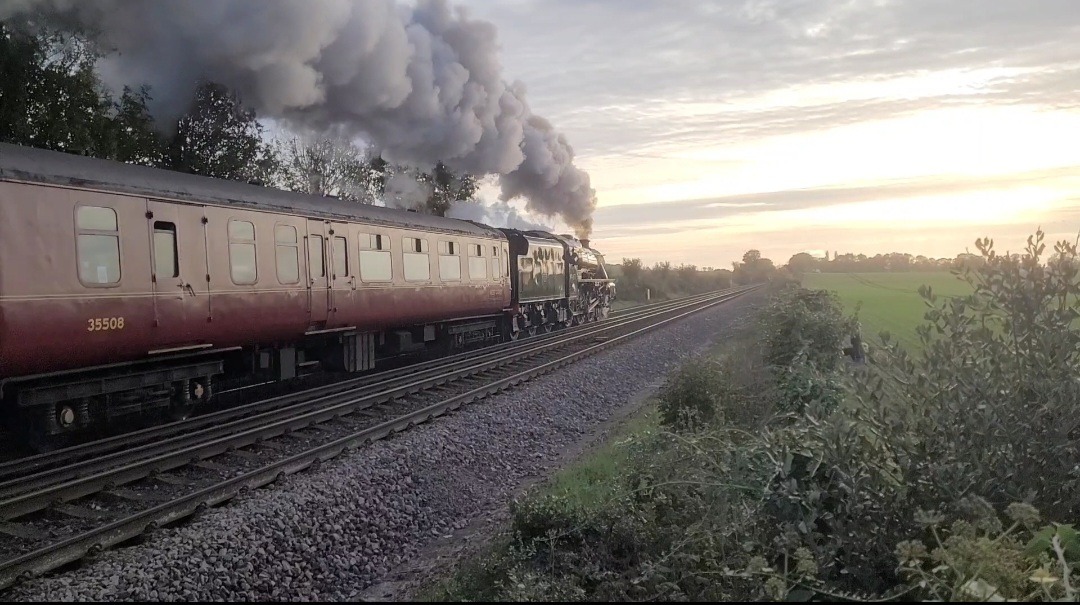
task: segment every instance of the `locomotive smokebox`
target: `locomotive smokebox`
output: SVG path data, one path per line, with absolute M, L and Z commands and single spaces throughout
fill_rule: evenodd
M 589 248 L 590 240 L 588 239 L 581 239 L 580 241 L 582 245 L 586 248 Z

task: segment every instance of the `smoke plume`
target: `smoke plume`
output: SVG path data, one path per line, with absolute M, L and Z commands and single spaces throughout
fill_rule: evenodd
M 429 184 L 420 182 L 412 175 L 406 172 L 394 173 L 386 182 L 383 200 L 386 206 L 403 209 L 410 209 L 420 211 L 424 208 L 426 202 L 433 192 L 433 187 Z
M 504 227 L 522 230 L 531 230 L 552 231 L 554 227 L 537 222 L 527 214 L 520 212 L 517 208 L 505 201 L 500 201 L 488 204 L 478 200 L 466 200 L 456 204 L 446 213 L 449 217 L 479 222 L 494 227 Z
M 596 199 L 587 174 L 573 165 L 573 149 L 548 121 L 530 112 L 523 85 L 504 82 L 493 24 L 470 18 L 463 9 L 451 7 L 446 0 L 420 0 L 415 7 L 398 5 L 392 0 L 216 0 L 212 3 L 165 0 L 6 0 L 0 8 L 0 19 L 15 17 L 38 18 L 58 28 L 80 28 L 111 53 L 103 61 L 100 72 L 109 85 L 150 84 L 157 116 L 181 114 L 200 79 L 214 80 L 231 88 L 260 113 L 303 129 L 321 131 L 336 127 L 373 141 L 391 161 L 427 167 L 441 160 L 451 169 L 478 175 L 499 174 L 502 200 L 524 197 L 530 212 L 547 217 L 558 216 L 585 236 L 589 233 Z

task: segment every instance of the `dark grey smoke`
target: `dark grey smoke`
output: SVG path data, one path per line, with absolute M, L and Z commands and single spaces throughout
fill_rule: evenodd
M 392 0 L 218 0 L 201 2 L 166 0 L 3 0 L 0 4 L 0 19 L 34 14 L 57 27 L 85 27 L 103 47 L 117 51 L 102 62 L 102 75 L 110 85 L 149 83 L 155 98 L 155 113 L 162 116 L 179 115 L 200 79 L 215 80 L 239 92 L 261 115 L 277 118 L 300 128 L 321 131 L 335 126 L 372 139 L 389 160 L 428 167 L 440 159 L 453 169 L 474 174 L 499 174 L 503 200 L 523 196 L 531 213 L 549 217 L 558 215 L 584 235 L 589 232 L 596 199 L 587 174 L 574 166 L 572 149 L 547 121 L 531 113 L 521 84 L 506 84 L 499 61 L 495 26 L 472 18 L 443 0 L 420 0 L 415 7 L 398 5 Z

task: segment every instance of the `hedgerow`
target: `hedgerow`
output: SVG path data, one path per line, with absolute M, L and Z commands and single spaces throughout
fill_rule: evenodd
M 629 468 L 612 483 L 613 496 L 592 507 L 561 495 L 540 492 L 515 503 L 511 528 L 497 564 L 486 568 L 487 593 L 468 590 L 465 573 L 442 597 L 530 600 L 692 600 L 757 599 L 1076 600 L 1080 538 L 1069 523 L 1080 511 L 1080 415 L 1075 412 L 1080 396 L 1080 263 L 1075 245 L 1060 242 L 1048 260 L 1040 231 L 1021 255 L 997 255 L 988 240 L 977 243 L 985 261 L 956 271 L 973 286 L 971 296 L 943 299 L 926 289 L 926 324 L 919 329 L 921 352 L 904 351 L 885 334 L 867 365 L 846 362 L 840 353 L 859 324 L 843 315 L 834 296 L 779 286 L 759 315 L 756 330 L 734 340 L 716 360 L 691 362 L 673 375 L 658 399 L 662 429 L 629 441 Z

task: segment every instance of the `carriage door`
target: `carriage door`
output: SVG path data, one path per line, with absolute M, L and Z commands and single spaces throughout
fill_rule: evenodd
M 330 290 L 330 313 L 336 313 L 340 310 L 346 313 L 352 302 L 353 289 L 355 289 L 356 259 L 350 252 L 349 239 L 347 233 L 347 225 L 339 223 L 331 223 L 327 237 L 329 260 L 327 268 Z
M 154 303 L 154 342 L 160 348 L 192 345 L 205 336 L 211 309 L 208 275 L 204 217 L 203 207 L 147 200 L 148 241 L 151 259 L 151 280 Z
M 331 301 L 330 282 L 328 278 L 328 261 L 326 237 L 326 225 L 323 221 L 309 220 L 308 225 L 307 244 L 309 305 L 311 325 L 323 326 L 327 322 Z

